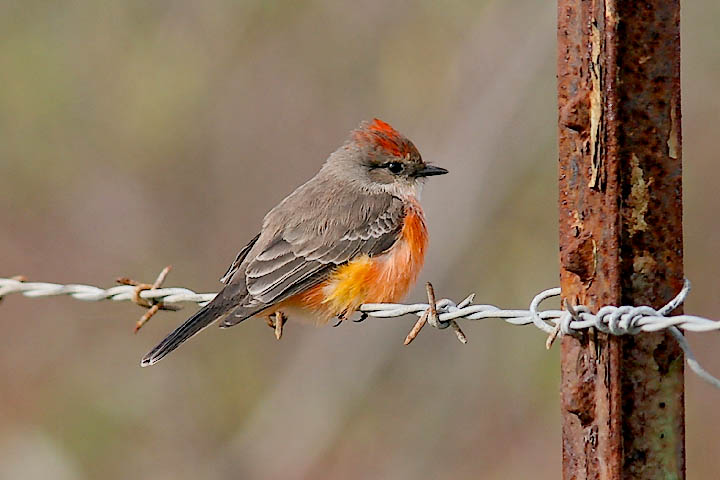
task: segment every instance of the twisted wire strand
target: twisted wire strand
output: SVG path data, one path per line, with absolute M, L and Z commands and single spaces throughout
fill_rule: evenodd
M 585 306 L 580 305 L 567 310 L 539 310 L 540 305 L 548 299 L 560 296 L 561 288 L 551 288 L 538 293 L 532 300 L 527 310 L 517 309 L 504 309 L 488 304 L 473 304 L 474 294 L 457 303 L 449 299 L 442 299 L 436 302 L 437 317 L 428 318 L 428 323 L 435 328 L 444 329 L 451 325 L 451 321 L 459 319 L 475 320 L 499 319 L 516 326 L 532 325 L 554 338 L 555 335 L 577 335 L 580 331 L 592 328 L 611 335 L 634 335 L 644 332 L 670 331 L 684 352 L 688 366 L 702 379 L 720 389 L 720 381 L 700 365 L 680 329 L 693 332 L 706 332 L 720 330 L 720 321 L 689 315 L 667 316 L 684 302 L 690 290 L 690 282 L 686 279 L 682 289 L 669 303 L 657 310 L 648 306 L 603 306 L 595 315 Z M 129 285 L 116 286 L 106 289 L 88 285 L 74 284 L 65 285 L 41 282 L 25 282 L 14 279 L 0 278 L 0 299 L 8 294 L 18 293 L 31 298 L 54 296 L 67 296 L 84 301 L 132 301 L 137 288 Z M 197 293 L 189 289 L 176 287 L 143 290 L 139 294 L 141 298 L 157 303 L 175 306 L 181 303 L 194 303 L 203 307 L 215 297 L 217 293 Z M 411 314 L 421 317 L 430 307 L 428 303 L 401 304 L 383 303 L 362 305 L 359 310 L 365 315 L 376 318 L 395 318 Z
M 69 296 L 75 299 L 85 301 L 99 301 L 103 300 L 124 301 L 132 301 L 136 288 L 127 284 L 104 289 L 89 285 L 73 284 L 65 285 L 41 282 L 24 282 L 13 279 L 0 278 L 0 298 L 9 294 L 18 293 L 31 298 L 54 296 Z M 186 288 L 171 287 L 146 290 L 140 292 L 140 297 L 145 299 L 170 305 L 189 302 L 195 303 L 200 306 L 204 306 L 215 297 L 217 293 L 197 293 Z

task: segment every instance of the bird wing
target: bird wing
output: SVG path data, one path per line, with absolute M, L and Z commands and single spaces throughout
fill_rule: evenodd
M 229 267 L 225 274 L 220 278 L 220 282 L 225 284 L 229 284 L 232 280 L 235 273 L 239 270 L 242 263 L 245 259 L 252 248 L 260 237 L 260 234 L 257 234 L 247 245 L 240 250 L 235 259 Z
M 259 311 L 320 283 L 337 267 L 360 255 L 372 256 L 385 252 L 395 243 L 401 231 L 405 214 L 402 200 L 390 195 L 375 195 L 365 194 L 346 200 L 330 199 L 323 207 L 308 210 L 296 205 L 291 205 L 277 213 L 271 212 L 266 219 L 264 232 L 271 231 L 277 232 L 267 239 L 259 238 L 256 248 L 261 241 L 264 246 L 249 254 L 244 270 L 244 284 L 247 294 L 239 304 L 234 314 L 223 321 L 222 326 L 227 327 L 238 323 Z M 286 211 L 300 212 L 295 219 L 286 218 Z M 308 215 L 308 211 L 314 211 L 316 215 Z M 274 230 L 273 225 L 282 225 Z

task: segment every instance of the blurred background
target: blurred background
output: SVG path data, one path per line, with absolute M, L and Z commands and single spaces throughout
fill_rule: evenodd
M 218 279 L 241 246 L 254 235 L 265 212 L 311 175 L 362 119 L 383 118 L 411 138 L 426 159 L 452 172 L 429 183 L 423 198 L 432 239 L 421 283 L 432 279 L 439 295 L 459 300 L 475 291 L 479 301 L 523 309 L 535 293 L 558 283 L 556 176 L 555 3 L 531 1 L 270 2 L 266 1 L 7 1 L 0 3 L 0 276 L 25 275 L 31 280 L 111 286 L 118 275 L 151 282 L 166 263 L 175 266 L 166 284 L 212 293 L 219 288 Z M 494 322 L 465 324 L 470 343 L 462 348 L 449 333 L 426 329 L 409 348 L 401 343 L 415 319 L 376 320 L 321 329 L 290 324 L 279 343 L 262 321 L 250 321 L 230 330 L 209 329 L 157 366 L 141 370 L 138 359 L 195 308 L 158 314 L 137 336 L 131 332 L 143 310 L 133 304 L 83 303 L 67 298 L 28 299 L 17 295 L 4 299 L 0 314 L 0 478 L 311 479 L 421 478 L 556 479 L 560 473 L 559 348 L 546 352 L 544 335 L 531 328 L 514 328 Z M 685 174 L 686 275 L 695 283 L 685 311 L 720 318 L 720 236 L 717 149 L 720 69 L 719 2 L 700 0 L 683 4 L 683 123 Z M 687 453 L 689 478 L 715 478 L 720 467 L 719 416 L 713 415 L 720 393 L 687 374 Z M 697 354 L 709 371 L 720 373 L 717 336 L 689 335 Z M 423 288 L 415 288 L 409 299 L 423 301 Z

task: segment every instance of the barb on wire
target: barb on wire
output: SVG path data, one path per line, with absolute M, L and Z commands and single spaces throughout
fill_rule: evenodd
M 153 284 L 149 284 L 138 282 L 127 277 L 121 277 L 116 280 L 118 284 L 134 286 L 132 301 L 136 304 L 149 310 L 136 322 L 134 332 L 137 333 L 142 327 L 146 323 L 160 310 L 168 310 L 175 311 L 180 308 L 176 305 L 166 305 L 164 301 L 159 299 L 153 298 L 147 299 L 142 297 L 141 294 L 144 291 L 150 291 L 157 290 L 164 282 L 172 267 L 168 264 L 160 273 Z
M 685 355 L 688 366 L 696 374 L 719 389 L 720 381 L 702 368 L 694 356 L 681 330 L 693 332 L 720 331 L 720 321 L 689 315 L 668 316 L 671 312 L 683 303 L 690 290 L 690 282 L 686 279 L 682 290 L 669 302 L 658 310 L 648 306 L 603 306 L 595 315 L 584 305 L 572 306 L 565 303 L 566 310 L 540 310 L 540 305 L 548 299 L 560 296 L 560 288 L 551 288 L 538 293 L 532 300 L 527 310 L 508 310 L 485 304 L 473 304 L 474 294 L 457 304 L 449 299 L 436 300 L 433 285 L 427 284 L 428 303 L 406 304 L 364 304 L 359 309 L 363 317 L 394 318 L 412 314 L 420 317 L 405 339 L 406 345 L 412 342 L 426 323 L 438 329 L 450 327 L 460 342 L 466 343 L 467 339 L 457 323 L 457 319 L 474 320 L 499 319 L 516 326 L 532 325 L 549 335 L 546 344 L 549 348 L 557 336 L 578 335 L 581 331 L 593 328 L 605 333 L 615 335 L 635 335 L 644 332 L 654 332 L 666 329 L 676 338 Z M 0 299 L 8 294 L 19 293 L 30 298 L 64 295 L 83 301 L 97 301 L 104 300 L 123 301 L 130 300 L 151 309 L 178 309 L 180 303 L 191 302 L 203 307 L 215 297 L 216 293 L 199 294 L 185 288 L 159 288 L 169 269 L 162 272 L 154 284 L 150 285 L 123 279 L 124 285 L 104 289 L 87 285 L 65 285 L 49 283 L 28 282 L 18 278 L 0 278 Z
M 464 344 L 467 343 L 467 338 L 454 319 L 443 322 L 439 321 L 437 310 L 437 304 L 433 285 L 429 281 L 426 284 L 426 290 L 428 298 L 428 306 L 405 338 L 404 345 L 408 345 L 414 340 L 426 323 L 430 323 L 434 328 L 443 329 L 451 325 L 459 341 Z M 364 315 L 370 312 L 361 310 Z

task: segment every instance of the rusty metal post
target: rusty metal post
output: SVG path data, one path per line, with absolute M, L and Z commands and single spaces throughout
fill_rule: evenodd
M 679 291 L 683 283 L 681 205 L 680 63 L 679 0 L 558 0 L 559 195 L 561 283 L 564 301 L 587 305 L 596 311 L 602 305 L 645 304 L 660 308 Z M 614 338 L 593 331 L 579 338 L 564 337 L 562 348 L 563 479 L 570 480 L 598 479 L 685 479 L 684 433 L 683 356 L 675 341 L 666 332 Z

